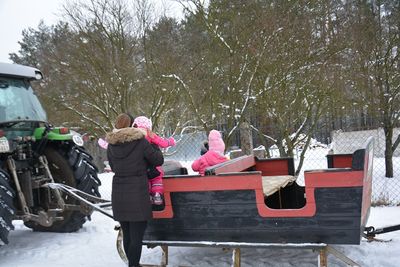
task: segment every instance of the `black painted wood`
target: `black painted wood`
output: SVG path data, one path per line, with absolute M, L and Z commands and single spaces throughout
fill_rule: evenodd
M 358 149 L 353 153 L 352 162 L 352 169 L 355 170 L 363 170 L 364 168 L 365 160 L 365 156 L 366 150 L 364 149 Z
M 362 187 L 353 188 L 330 188 L 316 189 L 315 194 L 317 206 L 317 214 L 312 217 L 302 217 L 264 218 L 259 216 L 255 203 L 255 192 L 251 190 L 233 191 L 219 191 L 172 193 L 171 198 L 174 209 L 174 218 L 152 220 L 149 224 L 145 239 L 150 240 L 192 241 L 239 242 L 296 243 L 319 242 L 331 244 L 359 244 L 360 238 L 360 223 Z

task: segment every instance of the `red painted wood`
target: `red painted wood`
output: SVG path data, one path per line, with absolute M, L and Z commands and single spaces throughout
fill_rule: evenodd
M 262 178 L 260 172 L 250 173 L 242 173 L 220 176 L 216 175 L 200 177 L 193 177 L 174 179 L 164 179 L 164 193 L 166 205 L 164 211 L 153 211 L 153 218 L 173 218 L 173 209 L 170 196 L 171 192 L 190 192 L 213 191 L 238 190 L 255 190 L 256 196 L 256 203 L 260 217 L 310 217 L 315 215 L 316 209 L 314 192 L 315 188 L 338 187 L 352 187 L 363 186 L 363 182 L 364 175 L 363 171 L 342 170 L 333 172 L 325 171 L 319 171 L 305 172 L 306 204 L 302 209 L 272 209 L 266 206 L 264 202 L 264 196 L 262 188 Z
M 271 176 L 282 175 L 286 175 L 289 173 L 288 166 L 288 160 L 286 159 L 272 159 L 270 160 L 265 160 L 257 161 L 256 164 L 256 168 L 257 170 L 262 172 L 262 176 Z
M 333 155 L 333 168 L 351 168 L 352 166 L 352 154 L 348 154 L 344 155 Z
M 313 187 L 325 187 L 323 188 L 332 187 L 350 187 L 363 186 L 364 171 L 353 171 L 349 170 L 337 171 L 326 171 L 323 170 L 319 171 L 304 171 L 305 180 L 305 184 L 306 188 Z

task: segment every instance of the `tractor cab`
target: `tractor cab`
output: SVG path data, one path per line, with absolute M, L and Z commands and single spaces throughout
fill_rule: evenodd
M 41 72 L 34 68 L 19 65 L 0 63 L 0 125 L 4 135 L 7 139 L 11 140 L 19 136 L 32 136 L 34 129 L 47 121 L 46 113 L 41 105 L 30 84 L 31 80 L 40 80 L 42 76 Z
M 92 163 L 93 158 L 84 148 L 81 136 L 65 127 L 53 127 L 48 123 L 46 114 L 31 86 L 31 81 L 42 80 L 42 73 L 36 68 L 14 64 L 0 63 L 0 245 L 8 242 L 9 231 L 13 229 L 12 220 L 22 220 L 26 226 L 36 231 L 65 232 L 73 232 L 79 230 L 92 210 L 83 206 L 76 200 L 67 197 L 58 190 L 50 188 L 49 184 L 56 182 L 80 190 L 84 193 L 93 197 L 100 196 L 98 189 L 100 182 L 97 176 L 97 167 Z

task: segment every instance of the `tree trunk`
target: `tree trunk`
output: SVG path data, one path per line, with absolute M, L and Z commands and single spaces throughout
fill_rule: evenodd
M 278 137 L 276 141 L 276 145 L 278 149 L 279 153 L 279 157 L 286 157 L 288 156 L 285 148 L 283 144 L 283 139 L 280 137 Z
M 249 123 L 245 121 L 240 124 L 240 135 L 241 149 L 244 155 L 252 155 L 253 153 L 253 148 L 252 131 Z
M 385 165 L 386 171 L 385 176 L 389 178 L 392 178 L 393 176 L 393 149 L 392 145 L 393 129 L 392 127 L 384 126 L 385 140 Z
M 297 168 L 295 172 L 295 176 L 298 176 L 302 168 L 304 162 L 306 151 L 308 150 L 309 146 L 310 143 L 312 138 L 310 134 L 309 134 L 306 141 L 306 144 L 305 144 L 300 156 L 300 160 Z

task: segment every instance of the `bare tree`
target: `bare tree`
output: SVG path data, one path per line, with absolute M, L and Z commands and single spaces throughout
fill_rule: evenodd
M 353 6 L 356 11 L 353 18 L 354 22 L 354 27 L 352 45 L 353 74 L 356 78 L 351 80 L 350 85 L 357 94 L 357 97 L 361 106 L 380 116 L 380 122 L 385 134 L 385 153 L 386 177 L 393 177 L 393 152 L 398 148 L 400 141 L 400 136 L 393 136 L 393 128 L 400 123 L 400 64 L 398 48 L 400 41 L 400 3 L 397 1 L 379 1 L 361 2 Z M 363 28 L 363 31 L 357 31 Z

